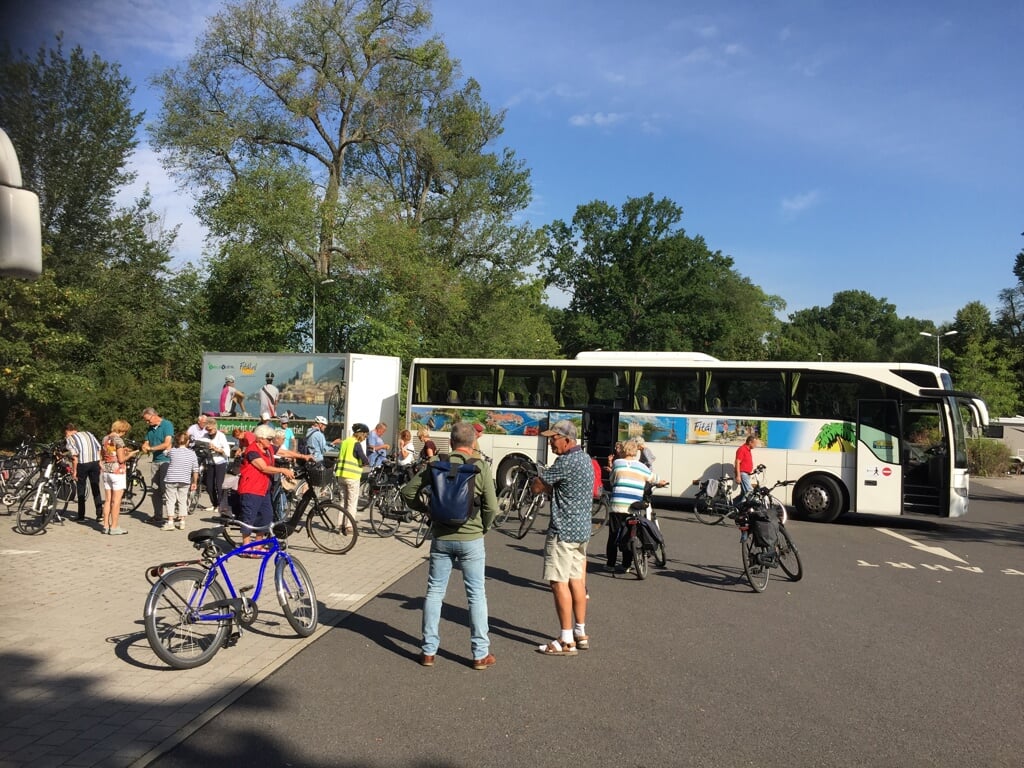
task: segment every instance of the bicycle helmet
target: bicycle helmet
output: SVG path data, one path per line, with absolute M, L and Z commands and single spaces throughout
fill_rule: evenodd
M 352 428 L 353 434 L 364 433 L 368 434 L 370 430 L 366 424 L 360 423 L 355 423 Z

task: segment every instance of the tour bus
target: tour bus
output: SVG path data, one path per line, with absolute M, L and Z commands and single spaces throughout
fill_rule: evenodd
M 658 494 L 693 499 L 698 480 L 732 474 L 736 449 L 751 434 L 761 440 L 754 452 L 755 464 L 766 464 L 768 481 L 795 480 L 782 499 L 804 518 L 828 523 L 846 511 L 884 515 L 918 514 L 956 518 L 968 512 L 967 422 L 981 430 L 989 423 L 986 405 L 978 397 L 953 390 L 949 373 L 937 367 L 912 363 L 756 362 L 722 361 L 698 352 L 582 352 L 574 359 L 527 360 L 505 359 L 414 359 L 409 370 L 407 418 L 413 432 L 424 426 L 442 451 L 447 450 L 447 435 L 453 421 L 470 421 L 484 425 L 479 448 L 491 458 L 499 488 L 504 485 L 514 464 L 530 461 L 547 464 L 555 459 L 541 433 L 557 420 L 574 420 L 586 450 L 604 465 L 616 442 L 642 436 L 655 455 L 654 472 L 671 483 Z

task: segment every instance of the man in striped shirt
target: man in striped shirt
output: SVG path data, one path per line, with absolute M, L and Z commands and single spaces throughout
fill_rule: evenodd
M 85 521 L 86 482 L 90 483 L 96 511 L 96 521 L 103 523 L 103 505 L 100 490 L 100 444 L 94 435 L 87 431 L 79 431 L 74 423 L 67 423 L 64 431 L 68 451 L 71 457 L 71 468 L 72 476 L 77 482 L 78 521 Z

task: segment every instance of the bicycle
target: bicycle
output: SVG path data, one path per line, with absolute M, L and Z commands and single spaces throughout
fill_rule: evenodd
M 394 536 L 403 522 L 410 522 L 414 528 L 413 537 L 413 546 L 418 547 L 423 544 L 430 529 L 430 517 L 428 513 L 410 507 L 401 495 L 401 489 L 408 478 L 406 467 L 390 462 L 383 478 L 369 505 L 369 515 L 371 527 L 382 538 Z
M 191 669 L 207 663 L 223 647 L 234 645 L 240 637 L 242 628 L 250 628 L 259 615 L 258 605 L 268 565 L 273 561 L 275 594 L 288 623 L 300 637 L 310 637 L 318 624 L 318 603 L 310 576 L 299 560 L 287 553 L 284 543 L 273 536 L 245 544 L 225 553 L 216 538 L 223 531 L 219 527 L 190 531 L 187 538 L 202 555 L 198 560 L 164 563 L 147 568 L 146 577 L 152 586 L 146 599 L 143 615 L 146 637 L 155 654 L 174 669 Z M 226 569 L 227 560 L 238 557 L 257 557 L 261 560 L 256 585 L 236 589 Z M 274 525 L 253 529 L 254 532 L 270 532 Z
M 0 460 L 0 503 L 7 507 L 9 512 L 20 504 L 24 498 L 36 484 L 40 470 L 35 448 L 33 442 L 34 438 L 24 438 L 11 455 Z
M 611 510 L 611 497 L 607 488 L 602 488 L 598 495 L 593 500 L 591 514 L 591 537 L 593 538 L 596 534 L 608 521 Z
M 199 473 L 195 489 L 190 489 L 187 498 L 187 509 L 189 515 L 194 515 L 199 508 L 202 494 L 206 492 L 207 479 L 210 473 L 214 471 L 213 454 L 208 444 L 198 441 L 190 446 L 196 454 L 199 464 Z
M 303 528 L 316 547 L 329 554 L 345 554 L 355 546 L 359 533 L 354 518 L 337 503 L 322 501 L 316 490 L 327 481 L 326 469 L 307 466 L 297 469 L 297 476 L 304 476 L 307 481 L 306 491 L 285 520 L 273 523 L 275 537 L 284 540 L 296 531 Z M 241 538 L 241 523 L 236 512 L 234 517 L 221 517 L 220 521 L 224 527 L 224 536 L 233 547 Z M 229 500 L 236 500 L 233 506 L 237 509 L 237 493 L 229 492 Z
M 42 533 L 51 522 L 56 521 L 63 523 L 66 518 L 67 509 L 73 499 L 77 499 L 77 484 L 71 475 L 70 469 L 65 459 L 66 453 L 63 449 L 63 442 L 46 445 L 43 456 L 48 455 L 47 461 L 33 491 L 22 499 L 17 511 L 16 530 L 25 535 L 36 535 Z
M 518 539 L 523 539 L 532 527 L 546 499 L 545 494 L 534 494 L 531 487 L 533 479 L 537 477 L 542 467 L 534 462 L 516 464 L 509 470 L 507 483 L 497 495 L 498 511 L 493 522 L 493 527 L 501 527 L 513 514 L 520 525 L 513 535 Z
M 707 525 L 715 525 L 720 523 L 736 511 L 738 502 L 742 499 L 741 495 L 734 493 L 733 474 L 723 474 L 720 479 L 710 478 L 706 480 L 694 480 L 693 484 L 699 486 L 694 505 L 694 514 L 698 521 Z M 765 465 L 761 464 L 755 468 L 752 478 L 754 485 L 758 486 L 762 484 Z
M 138 467 L 139 444 L 133 441 L 125 440 L 125 444 L 130 450 L 126 463 L 126 486 L 121 499 L 120 514 L 127 514 L 138 509 L 147 496 L 149 489 L 142 472 Z
M 787 518 L 785 506 L 771 494 L 776 488 L 791 485 L 797 481 L 778 481 L 771 487 L 758 486 L 731 516 L 741 533 L 740 545 L 744 574 L 752 589 L 759 594 L 766 589 L 770 578 L 770 569 L 779 566 L 791 581 L 800 581 L 803 575 L 802 562 L 797 549 L 785 525 Z M 757 542 L 760 537 L 756 532 L 757 525 L 763 523 L 771 524 L 773 516 L 777 522 L 778 534 L 770 546 Z
M 630 552 L 633 570 L 639 580 L 645 580 L 649 572 L 649 560 L 654 560 L 659 567 L 665 567 L 667 563 L 667 556 L 663 537 L 652 504 L 654 486 L 650 483 L 645 483 L 642 501 L 631 504 L 625 522 L 619 533 L 619 545 L 621 550 Z

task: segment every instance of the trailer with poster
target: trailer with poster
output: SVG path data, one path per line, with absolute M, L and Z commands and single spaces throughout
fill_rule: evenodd
M 273 425 L 277 425 L 281 416 L 287 414 L 296 435 L 302 435 L 317 416 L 328 419 L 327 438 L 344 437 L 351 423 L 363 422 L 373 426 L 379 422 L 388 424 L 385 442 L 395 444 L 394 434 L 398 420 L 401 379 L 400 358 L 356 353 L 286 353 L 280 354 L 206 352 L 203 356 L 199 413 L 217 416 L 219 429 L 229 434 L 234 427 L 250 429 L 261 421 L 261 414 L 269 414 Z

